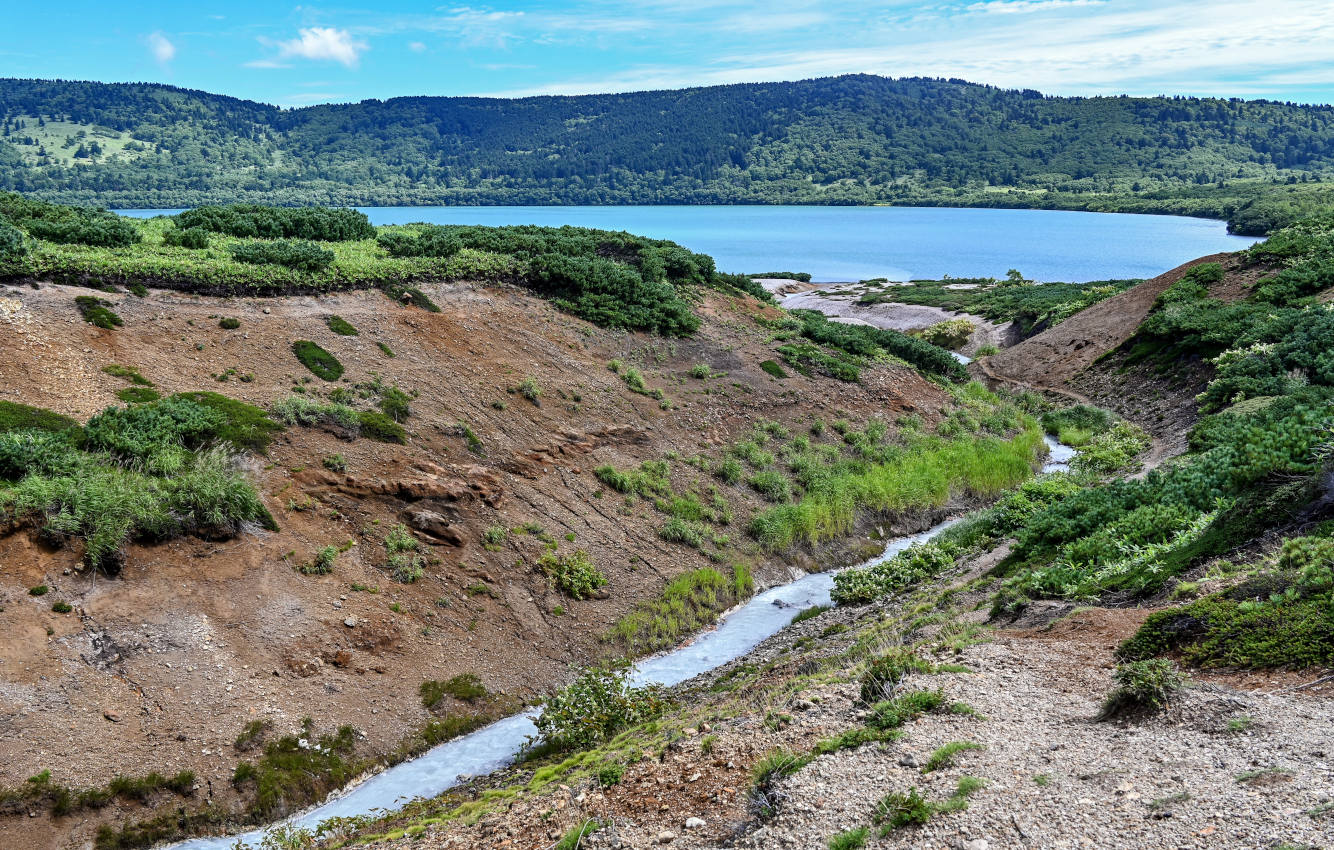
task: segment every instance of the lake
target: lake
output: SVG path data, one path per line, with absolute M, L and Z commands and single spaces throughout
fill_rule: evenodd
M 445 224 L 577 226 L 617 230 L 674 241 L 716 259 L 719 270 L 752 274 L 777 271 L 810 272 L 816 281 L 851 281 L 879 277 L 901 280 L 943 277 L 1003 276 L 1011 267 L 1036 280 L 1081 282 L 1102 279 L 1150 277 L 1202 255 L 1244 249 L 1257 239 L 1228 235 L 1222 221 L 1183 217 L 1035 210 L 893 207 L 739 206 L 598 206 L 474 207 L 360 207 L 375 225 L 425 222 Z M 178 212 L 174 210 L 121 210 L 121 214 L 141 216 Z

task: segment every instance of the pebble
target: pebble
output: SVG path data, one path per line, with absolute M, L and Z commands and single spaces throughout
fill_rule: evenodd
M 348 616 L 343 622 L 345 626 L 349 628 L 353 628 L 357 625 L 358 621 L 355 616 Z
M 662 830 L 657 835 L 657 842 L 660 844 L 668 844 L 672 842 L 676 839 L 676 834 L 669 830 Z
M 684 826 L 685 829 L 689 830 L 702 829 L 706 824 L 704 819 L 697 817 L 690 817 L 685 821 Z

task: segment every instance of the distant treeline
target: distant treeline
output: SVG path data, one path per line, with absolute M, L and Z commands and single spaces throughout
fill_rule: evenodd
M 67 202 L 121 207 L 168 207 L 254 201 L 281 205 L 874 203 L 1069 209 L 1185 214 L 1227 218 L 1237 232 L 1256 233 L 1330 205 L 1334 178 L 1334 108 L 1274 102 L 1191 98 L 1060 98 L 951 80 L 886 78 L 858 75 L 783 83 L 743 84 L 671 91 L 517 99 L 414 97 L 287 110 L 234 98 L 155 85 L 0 79 L 0 187 Z

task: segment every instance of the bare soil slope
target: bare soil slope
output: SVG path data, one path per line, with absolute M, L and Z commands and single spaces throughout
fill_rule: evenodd
M 659 539 L 663 515 L 602 487 L 591 470 L 714 451 L 768 418 L 802 429 L 815 417 L 860 420 L 912 411 L 933 422 L 948 396 L 907 367 L 867 368 L 859 385 L 798 376 L 776 381 L 757 366 L 772 355 L 767 332 L 752 320 L 767 309 L 753 300 L 711 296 L 699 308 L 706 322 L 694 339 L 672 340 L 598 329 L 514 289 L 455 284 L 422 287 L 443 309 L 437 314 L 396 304 L 377 291 L 282 299 L 215 299 L 154 290 L 145 298 L 107 294 L 125 326 L 105 331 L 81 321 L 73 299 L 89 290 L 50 285 L 0 288 L 0 396 L 84 419 L 113 403 L 125 382 L 101 371 L 109 363 L 133 366 L 165 393 L 210 389 L 263 407 L 301 387 L 323 393 L 333 386 L 311 376 L 291 353 L 293 340 L 312 339 L 342 360 L 345 388 L 376 377 L 414 393 L 407 446 L 346 439 L 319 429 L 289 428 L 250 465 L 261 495 L 282 528 L 219 542 L 190 538 L 130 549 L 123 573 L 113 578 L 82 572 L 77 550 L 45 548 L 29 528 L 5 527 L 0 535 L 0 786 L 12 787 L 43 770 L 70 787 L 96 786 L 119 774 L 194 770 L 199 780 L 192 800 L 236 809 L 243 804 L 228 780 L 242 755 L 231 744 L 248 721 L 259 720 L 286 734 L 308 715 L 322 731 L 347 722 L 360 732 L 359 754 L 383 754 L 431 719 L 417 694 L 421 681 L 474 672 L 501 702 L 527 700 L 567 677 L 569 668 L 607 650 L 600 638 L 617 618 L 682 572 L 712 564 L 703 552 Z M 184 802 L 169 794 L 63 817 L 0 816 L 0 845 L 44 849 L 86 845 L 98 824 L 143 819 Z M 558 594 L 534 565 L 550 541 L 564 554 L 583 548 L 611 581 L 602 597 L 578 602 Z M 400 521 L 410 524 L 429 552 L 425 577 L 413 584 L 395 583 L 386 571 L 385 532 Z M 716 554 L 722 564 L 749 563 L 760 586 L 789 575 L 794 565 L 763 559 L 737 527 Z M 633 392 L 606 365 L 615 357 L 642 370 L 649 388 L 662 388 L 672 405 Z M 304 576 L 294 567 L 325 545 L 347 546 L 330 575 Z M 739 486 L 723 492 L 740 518 L 760 501 Z M 677 462 L 672 481 L 681 487 L 709 475 Z M 324 322 L 333 313 L 353 324 L 359 336 L 336 336 Z M 537 405 L 510 391 L 528 377 L 543 391 Z M 510 529 L 503 542 L 483 545 L 491 527 Z M 326 470 L 323 460 L 339 453 L 347 471 Z M 695 364 L 707 364 L 713 378 L 686 377 Z M 72 603 L 73 613 L 52 612 L 53 598 Z M 222 330 L 219 317 L 239 318 L 239 329 Z M 461 424 L 481 439 L 470 451 Z M 476 710 L 450 699 L 448 713 Z M 40 583 L 51 587 L 46 597 L 28 595 Z M 512 530 L 540 523 L 542 535 Z

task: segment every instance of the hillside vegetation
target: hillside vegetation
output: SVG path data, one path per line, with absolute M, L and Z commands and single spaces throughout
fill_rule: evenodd
M 409 97 L 283 110 L 268 105 L 154 84 L 116 84 L 8 79 L 0 82 L 0 187 L 67 201 L 127 207 L 172 207 L 236 201 L 294 204 L 416 205 L 426 204 L 876 203 L 1049 208 L 1188 214 L 1227 218 L 1236 232 L 1257 234 L 1328 204 L 1334 154 L 1334 109 L 1273 102 L 1190 98 L 1062 98 L 948 80 L 883 78 L 863 75 L 780 83 L 744 84 L 657 92 L 516 99 Z

